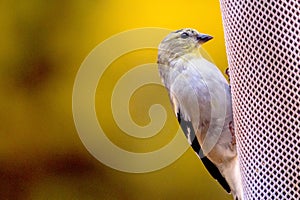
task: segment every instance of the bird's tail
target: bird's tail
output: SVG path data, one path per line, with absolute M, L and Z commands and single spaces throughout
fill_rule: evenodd
M 231 189 L 231 192 L 234 198 L 234 200 L 243 200 L 243 192 L 241 176 L 239 164 L 237 156 L 232 162 L 228 163 L 228 164 L 232 166 L 227 166 L 223 172 L 223 174 L 229 185 Z

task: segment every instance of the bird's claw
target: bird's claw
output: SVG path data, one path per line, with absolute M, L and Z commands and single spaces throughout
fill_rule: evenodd
M 230 83 L 230 71 L 229 66 L 227 69 L 226 67 L 225 74 L 227 75 L 229 83 Z

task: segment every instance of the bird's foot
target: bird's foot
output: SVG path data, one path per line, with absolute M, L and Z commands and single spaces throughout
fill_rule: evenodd
M 234 146 L 236 145 L 236 140 L 234 126 L 232 121 L 230 122 L 229 123 L 229 129 L 231 133 L 232 138 L 231 145 Z
M 229 66 L 225 71 L 226 76 L 227 75 L 229 83 L 230 83 L 230 73 Z

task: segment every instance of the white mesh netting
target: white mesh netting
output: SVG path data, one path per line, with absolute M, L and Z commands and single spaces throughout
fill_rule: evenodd
M 300 200 L 300 170 L 299 161 L 300 139 L 300 50 L 300 0 L 220 0 L 224 27 L 227 53 L 230 70 L 235 126 L 245 199 L 289 199 Z

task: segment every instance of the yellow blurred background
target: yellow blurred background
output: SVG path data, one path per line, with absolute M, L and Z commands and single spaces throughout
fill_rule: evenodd
M 191 27 L 213 36 L 213 40 L 203 46 L 218 66 L 223 72 L 227 65 L 219 1 L 206 0 L 176 1 L 167 1 L 155 0 L 149 1 L 121 0 L 101 1 L 40 1 L 36 0 L 26 1 L 14 1 L 2 0 L 0 4 L 0 92 L 1 96 L 0 131 L 0 199 L 126 199 L 130 200 L 149 199 L 201 199 L 206 200 L 231 199 L 216 181 L 212 179 L 191 149 L 170 166 L 154 172 L 139 174 L 124 173 L 107 167 L 90 155 L 80 140 L 75 128 L 72 115 L 72 92 L 75 76 L 83 60 L 95 46 L 111 36 L 130 29 L 148 27 L 160 27 L 174 30 L 186 27 Z M 163 98 L 169 117 L 165 128 L 154 138 L 147 140 L 133 139 L 125 135 L 115 126 L 108 106 L 112 88 L 120 75 L 139 64 L 156 62 L 157 50 L 146 49 L 129 53 L 119 58 L 112 64 L 107 72 L 109 78 L 100 81 L 97 91 L 96 100 L 98 118 L 112 141 L 119 146 L 130 151 L 143 152 L 152 151 L 162 146 L 174 136 L 177 124 L 170 108 L 165 90 L 160 87 L 145 87 L 143 91 L 136 91 L 130 103 L 130 109 L 137 124 L 144 125 L 148 123 L 147 111 L 150 105 L 156 102 L 157 97 Z

